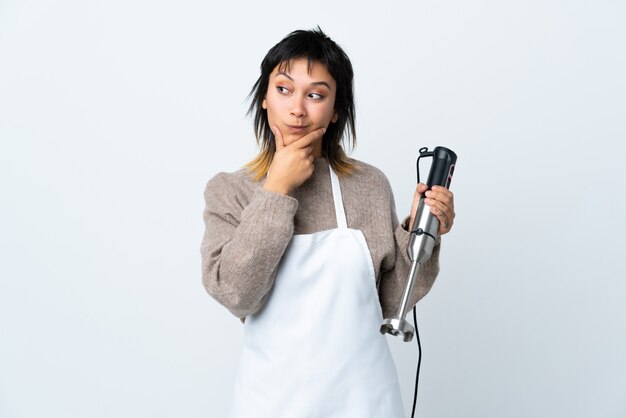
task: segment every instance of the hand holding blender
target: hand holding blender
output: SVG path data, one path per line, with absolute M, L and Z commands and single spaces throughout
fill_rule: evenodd
M 433 160 L 426 185 L 418 186 L 417 192 L 421 195 L 418 202 L 415 217 L 409 229 L 411 233 L 407 250 L 411 264 L 407 283 L 397 316 L 385 319 L 382 324 L 380 330 L 382 334 L 388 333 L 397 336 L 402 335 L 405 342 L 411 341 L 415 332 L 414 327 L 405 318 L 409 309 L 408 305 L 420 265 L 429 259 L 436 241 L 440 234 L 448 232 L 452 225 L 452 220 L 454 213 L 451 200 L 446 201 L 450 194 L 443 191 L 449 189 L 457 158 L 454 152 L 444 147 L 437 147 L 430 153 L 427 148 L 420 149 L 420 155 L 417 160 L 418 178 L 419 184 L 419 160 L 424 157 L 432 157 Z M 439 195 L 440 199 L 435 199 L 435 195 Z

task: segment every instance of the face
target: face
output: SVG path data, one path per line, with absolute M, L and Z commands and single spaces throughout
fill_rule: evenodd
M 314 62 L 309 72 L 307 58 L 291 60 L 289 69 L 278 66 L 273 70 L 269 77 L 268 90 L 261 106 L 266 109 L 270 126 L 277 126 L 281 131 L 285 145 L 288 145 L 312 131 L 336 122 L 338 117 L 334 107 L 336 91 L 336 83 L 323 64 Z

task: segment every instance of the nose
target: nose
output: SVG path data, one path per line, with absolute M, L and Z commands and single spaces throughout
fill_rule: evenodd
M 292 101 L 290 114 L 294 117 L 298 119 L 302 118 L 302 117 L 306 116 L 306 112 L 304 103 L 304 99 L 303 97 L 295 96 Z

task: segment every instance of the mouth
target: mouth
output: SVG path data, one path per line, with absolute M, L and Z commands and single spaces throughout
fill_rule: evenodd
M 305 131 L 308 127 L 308 125 L 286 125 L 288 129 L 291 133 L 301 133 Z

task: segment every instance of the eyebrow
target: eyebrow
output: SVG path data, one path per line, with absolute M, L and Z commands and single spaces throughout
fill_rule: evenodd
M 317 82 L 312 82 L 311 85 L 321 85 L 326 86 L 329 90 L 333 90 L 332 89 L 329 83 L 325 81 L 315 81 Z M 290 75 L 286 73 L 281 71 L 282 72 L 278 72 L 275 77 L 282 75 L 289 79 L 289 80 L 293 82 L 294 80 Z

